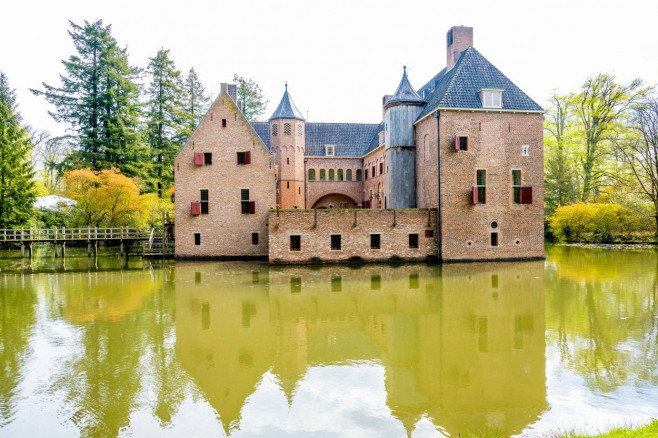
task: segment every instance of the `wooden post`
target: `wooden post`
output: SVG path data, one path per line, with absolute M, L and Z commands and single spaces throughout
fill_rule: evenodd
M 92 247 L 91 249 L 92 244 L 91 246 L 91 242 L 92 241 L 88 240 L 88 257 L 92 256 L 91 255 Z
M 21 258 L 24 258 L 25 256 L 25 246 L 23 242 L 22 241 L 20 245 L 21 253 Z
M 94 241 L 94 258 L 96 261 L 97 257 L 98 245 L 98 241 L 96 241 L 98 240 Z
M 32 260 L 33 254 L 33 243 L 31 242 L 29 242 L 28 246 L 29 256 L 30 260 Z
M 167 235 L 165 223 L 165 213 L 163 210 L 162 215 L 162 257 L 165 258 L 166 254 Z
M 56 259 L 58 257 L 57 238 L 57 227 L 53 227 L 53 232 L 54 250 L 55 248 L 54 255 Z
M 61 245 L 62 249 L 62 256 L 63 260 L 65 256 L 65 248 L 66 248 L 65 246 L 66 242 L 64 241 L 63 240 Z

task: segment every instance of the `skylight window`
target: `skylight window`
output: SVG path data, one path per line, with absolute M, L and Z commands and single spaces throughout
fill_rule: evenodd
M 488 89 L 490 90 L 483 89 L 481 92 L 481 97 L 484 108 L 502 108 L 502 90 L 494 90 Z

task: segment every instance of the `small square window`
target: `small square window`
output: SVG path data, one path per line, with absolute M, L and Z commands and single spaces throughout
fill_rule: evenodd
M 416 249 L 418 248 L 418 234 L 414 233 L 413 234 L 409 234 L 409 248 Z
M 199 233 L 194 233 L 194 242 L 195 246 L 199 246 L 201 243 L 201 234 Z
M 259 233 L 257 232 L 252 232 L 251 237 L 252 235 L 252 245 L 258 245 L 259 243 Z
M 456 149 L 460 151 L 467 151 L 468 149 L 468 136 L 457 136 L 456 139 Z
M 331 235 L 331 250 L 341 250 L 341 235 Z
M 325 145 L 325 155 L 328 156 L 335 156 L 335 146 L 333 145 Z
M 431 230 L 425 230 L 425 237 L 428 238 L 433 238 L 434 236 L 434 230 L 430 229 Z
M 381 235 L 379 234 L 371 234 L 370 237 L 370 245 L 371 249 L 380 249 L 381 239 Z
M 212 165 L 212 153 L 206 153 L 208 152 L 204 153 L 204 164 L 207 165 Z
M 502 108 L 502 90 L 482 90 L 481 93 L 483 107 L 488 108 Z
M 226 128 L 227 124 L 227 119 L 222 119 L 222 127 L 225 128 Z
M 301 251 L 301 236 L 299 235 L 291 235 L 290 238 L 290 251 Z
M 237 163 L 238 165 L 242 165 L 251 164 L 251 153 L 250 151 L 247 151 L 243 152 L 237 152 Z

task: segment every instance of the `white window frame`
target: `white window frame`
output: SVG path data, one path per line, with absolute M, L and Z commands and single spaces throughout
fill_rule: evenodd
M 325 156 L 335 156 L 335 145 L 325 145 Z
M 522 156 L 529 156 L 529 145 L 522 145 Z
M 502 95 L 503 89 L 482 89 L 481 92 L 482 102 L 483 108 L 502 108 Z

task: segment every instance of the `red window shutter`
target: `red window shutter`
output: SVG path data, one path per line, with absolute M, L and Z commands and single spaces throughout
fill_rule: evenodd
M 524 186 L 526 187 L 521 187 L 521 203 L 524 204 L 532 204 L 532 187 L 530 186 Z
M 365 208 L 368 209 L 370 208 L 370 202 L 371 201 L 367 200 L 365 202 Z
M 460 137 L 457 135 L 456 134 L 454 141 L 455 150 L 458 151 L 460 150 Z
M 251 153 L 250 151 L 246 151 L 245 154 L 245 164 L 251 164 Z
M 204 164 L 204 156 L 203 152 L 195 152 L 194 155 L 194 164 L 197 166 L 203 166 Z
M 201 203 L 199 202 L 192 202 L 191 205 L 191 215 L 200 215 L 201 213 Z
M 426 238 L 430 238 L 434 237 L 434 230 L 430 230 L 425 230 L 425 236 Z
M 478 188 L 479 187 L 476 186 L 472 187 L 472 204 L 478 204 Z
M 255 201 L 249 201 L 248 204 L 248 214 L 255 214 Z

